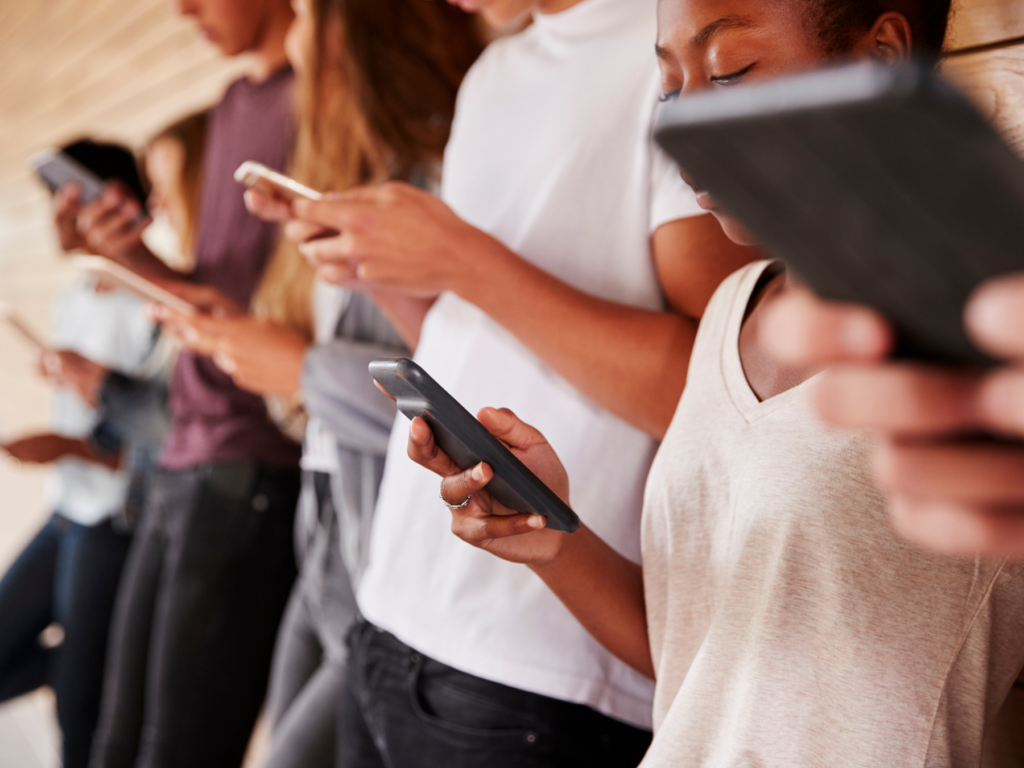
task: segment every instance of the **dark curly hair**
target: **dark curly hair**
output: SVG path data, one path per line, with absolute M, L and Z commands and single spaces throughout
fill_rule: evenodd
M 809 5 L 815 15 L 816 31 L 828 51 L 837 54 L 848 51 L 853 45 L 858 36 L 868 31 L 880 15 L 888 11 L 895 11 L 903 14 L 911 26 L 915 50 L 934 57 L 941 53 L 945 39 L 951 10 L 951 0 L 802 0 Z

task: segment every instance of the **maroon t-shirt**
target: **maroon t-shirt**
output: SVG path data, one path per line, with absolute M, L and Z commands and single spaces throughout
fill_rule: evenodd
M 197 232 L 195 282 L 215 287 L 247 306 L 277 243 L 278 228 L 247 213 L 243 199 L 244 188 L 233 180 L 233 173 L 242 162 L 253 159 L 279 171 L 286 168 L 295 134 L 291 92 L 294 74 L 287 66 L 260 84 L 244 79 L 234 82 L 209 114 L 202 183 L 202 200 Z M 262 397 L 241 390 L 210 359 L 183 353 L 179 356 L 170 389 L 170 407 L 173 423 L 163 451 L 162 465 L 173 470 L 213 461 L 245 459 L 278 466 L 297 466 L 301 447 L 283 436 L 269 419 Z

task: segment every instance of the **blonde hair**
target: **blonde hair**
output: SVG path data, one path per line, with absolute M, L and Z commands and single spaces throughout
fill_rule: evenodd
M 447 141 L 460 81 L 483 48 L 482 33 L 473 18 L 447 3 L 418 0 L 309 0 L 315 31 L 307 75 L 297 79 L 298 133 L 291 168 L 292 175 L 304 184 L 323 191 L 342 191 L 358 185 L 394 179 L 408 179 L 439 164 Z M 266 271 L 253 302 L 253 313 L 280 323 L 312 339 L 312 294 L 315 272 L 293 244 L 282 241 Z
M 172 181 L 172 187 L 168 192 L 180 202 L 185 215 L 183 231 L 181 235 L 184 264 L 175 266 L 182 271 L 190 271 L 194 264 L 197 230 L 201 204 L 203 160 L 206 136 L 207 112 L 203 111 L 188 115 L 163 129 L 148 141 L 144 151 L 148 153 L 159 141 L 173 141 L 182 148 L 182 164 L 177 178 Z

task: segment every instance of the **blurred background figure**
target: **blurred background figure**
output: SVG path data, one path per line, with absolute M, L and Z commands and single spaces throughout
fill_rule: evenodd
M 54 301 L 49 350 L 40 354 L 39 373 L 56 386 L 51 431 L 28 435 L 1 445 L 9 456 L 22 463 L 54 466 L 47 498 L 53 514 L 1 579 L 0 588 L 0 702 L 50 685 L 56 694 L 58 719 L 63 733 L 63 765 L 67 768 L 87 766 L 98 715 L 110 619 L 138 508 L 137 503 L 128 508 L 129 477 L 121 438 L 110 428 L 104 429 L 100 390 L 108 370 L 125 376 L 139 373 L 154 347 L 157 330 L 146 315 L 143 301 L 125 291 L 113 290 L 91 278 L 78 278 Z M 138 201 L 146 197 L 132 153 L 123 147 L 80 140 L 63 150 L 101 178 L 121 180 Z M 61 231 L 62 247 L 72 251 L 81 246 L 73 231 Z M 48 638 L 43 634 L 52 624 L 60 627 L 59 639 Z

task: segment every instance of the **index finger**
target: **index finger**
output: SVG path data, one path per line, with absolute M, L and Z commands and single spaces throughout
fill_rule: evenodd
M 283 222 L 295 218 L 291 203 L 280 198 L 266 193 L 256 188 L 246 190 L 243 197 L 247 210 L 254 215 L 266 221 L 275 222 Z
M 461 468 L 444 453 L 436 443 L 431 429 L 424 419 L 417 417 L 411 422 L 408 446 L 408 455 L 412 460 L 443 478 L 462 472 Z
M 341 193 L 331 194 L 319 201 L 310 200 L 305 198 L 297 198 L 292 205 L 296 218 L 338 231 L 351 228 L 354 217 L 362 215 L 370 203 L 375 203 L 380 195 L 378 188 L 364 187 Z

